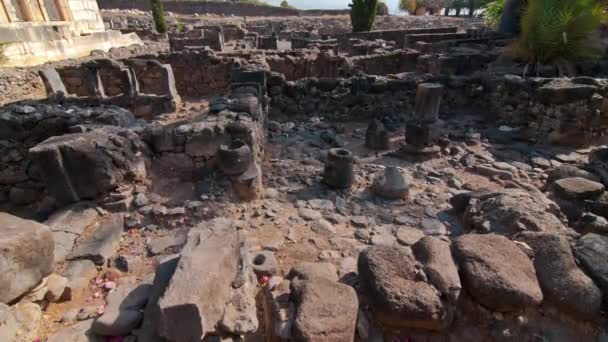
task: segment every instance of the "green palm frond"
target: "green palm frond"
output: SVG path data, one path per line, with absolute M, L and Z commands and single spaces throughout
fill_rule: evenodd
M 598 58 L 599 52 L 592 39 L 594 33 L 602 22 L 606 22 L 608 18 L 601 5 L 595 0 L 529 0 L 521 19 L 521 31 L 518 39 L 511 49 L 515 56 L 529 63 L 539 63 L 546 64 L 560 60 L 575 61 L 583 59 Z

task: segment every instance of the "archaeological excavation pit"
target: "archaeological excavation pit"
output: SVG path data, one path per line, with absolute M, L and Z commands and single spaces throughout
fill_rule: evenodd
M 139 40 L 142 44 L 91 49 L 86 55 L 47 59 L 45 64 L 0 68 L 0 341 L 169 341 L 603 341 L 608 338 L 604 298 L 608 292 L 608 149 L 604 146 L 608 132 L 608 57 L 573 65 L 572 75 L 550 65 L 532 66 L 504 57 L 515 38 L 474 17 L 381 15 L 371 31 L 351 33 L 349 10 L 314 11 L 223 2 L 165 1 L 169 32 L 157 33 L 147 3 L 98 0 L 107 35 Z M 39 32 L 66 25 L 52 21 Z M 0 22 L 0 29 L 12 30 L 15 25 Z

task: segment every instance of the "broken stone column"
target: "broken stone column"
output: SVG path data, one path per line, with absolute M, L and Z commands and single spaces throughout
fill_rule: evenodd
M 50 138 L 30 149 L 30 154 L 33 162 L 43 174 L 49 194 L 62 204 L 97 198 L 107 194 L 123 183 L 145 178 L 146 174 L 143 155 L 141 151 L 144 147 L 142 142 L 136 134 L 128 130 L 115 127 L 105 127 L 90 132 L 69 134 Z
M 420 155 L 433 155 L 440 151 L 439 147 L 435 145 L 440 134 L 440 125 L 438 116 L 443 90 L 443 85 L 432 83 L 423 83 L 418 86 L 417 91 L 414 118 L 406 124 L 406 146 L 402 151 L 408 153 Z
M 250 165 L 252 162 L 252 155 L 250 147 L 238 138 L 232 141 L 230 145 L 221 145 L 218 151 L 218 165 L 224 174 L 231 176 L 242 174 L 249 169 Z
M 334 148 L 329 150 L 324 170 L 324 182 L 331 187 L 335 188 L 344 189 L 350 188 L 353 182 L 354 177 L 353 164 L 354 157 L 350 151 L 342 148 Z
M 416 94 L 415 113 L 415 117 L 417 121 L 427 123 L 434 123 L 438 121 L 439 110 L 443 91 L 443 86 L 435 83 L 423 83 L 418 85 Z
M 379 120 L 375 119 L 369 124 L 366 133 L 366 140 L 365 144 L 367 148 L 378 150 L 386 150 L 390 148 L 390 140 L 388 134 L 388 132 L 383 124 Z

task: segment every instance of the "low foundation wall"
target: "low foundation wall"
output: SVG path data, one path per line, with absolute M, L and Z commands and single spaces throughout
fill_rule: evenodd
M 365 76 L 346 79 L 303 79 L 296 81 L 287 81 L 280 75 L 275 74 L 269 81 L 269 91 L 272 99 L 270 117 L 308 117 L 315 115 L 336 119 L 367 120 L 373 117 L 394 116 L 410 116 L 413 111 L 417 84 L 425 82 L 435 82 L 443 84 L 445 88 L 440 112 L 446 115 L 458 113 L 467 114 L 480 114 L 489 121 L 519 129 L 523 136 L 531 141 L 572 146 L 585 146 L 608 134 L 608 80 L 596 80 L 586 77 L 575 79 L 523 79 L 514 75 L 494 76 L 482 74 L 468 77 L 403 74 L 386 77 Z

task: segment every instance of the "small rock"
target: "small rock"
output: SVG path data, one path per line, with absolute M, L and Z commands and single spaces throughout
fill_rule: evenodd
M 397 230 L 396 235 L 397 241 L 401 244 L 408 246 L 413 245 L 425 236 L 424 232 L 418 229 L 411 227 L 402 227 Z
M 424 233 L 430 235 L 445 235 L 447 234 L 447 230 L 444 224 L 440 221 L 436 219 L 426 218 L 428 219 L 423 219 L 422 223 L 421 223 Z
M 64 277 L 55 274 L 51 274 L 47 279 L 47 292 L 45 296 L 46 300 L 50 302 L 57 302 L 61 300 L 71 300 L 71 290 L 68 286 L 68 280 Z
M 381 197 L 389 199 L 403 199 L 408 197 L 409 193 L 409 181 L 401 172 L 397 167 L 391 167 L 386 167 L 383 174 L 376 176 L 371 188 L 375 194 Z
M 331 223 L 324 219 L 318 219 L 320 220 L 313 221 L 311 225 L 311 229 L 315 232 L 319 234 L 332 236 L 337 232 Z
M 560 197 L 573 200 L 579 200 L 588 199 L 601 194 L 605 188 L 603 184 L 579 177 L 573 177 L 571 178 L 566 178 L 555 181 L 553 185 L 553 188 Z
M 299 216 L 308 221 L 312 221 L 322 219 L 322 214 L 318 211 L 306 208 L 299 208 L 298 210 Z

